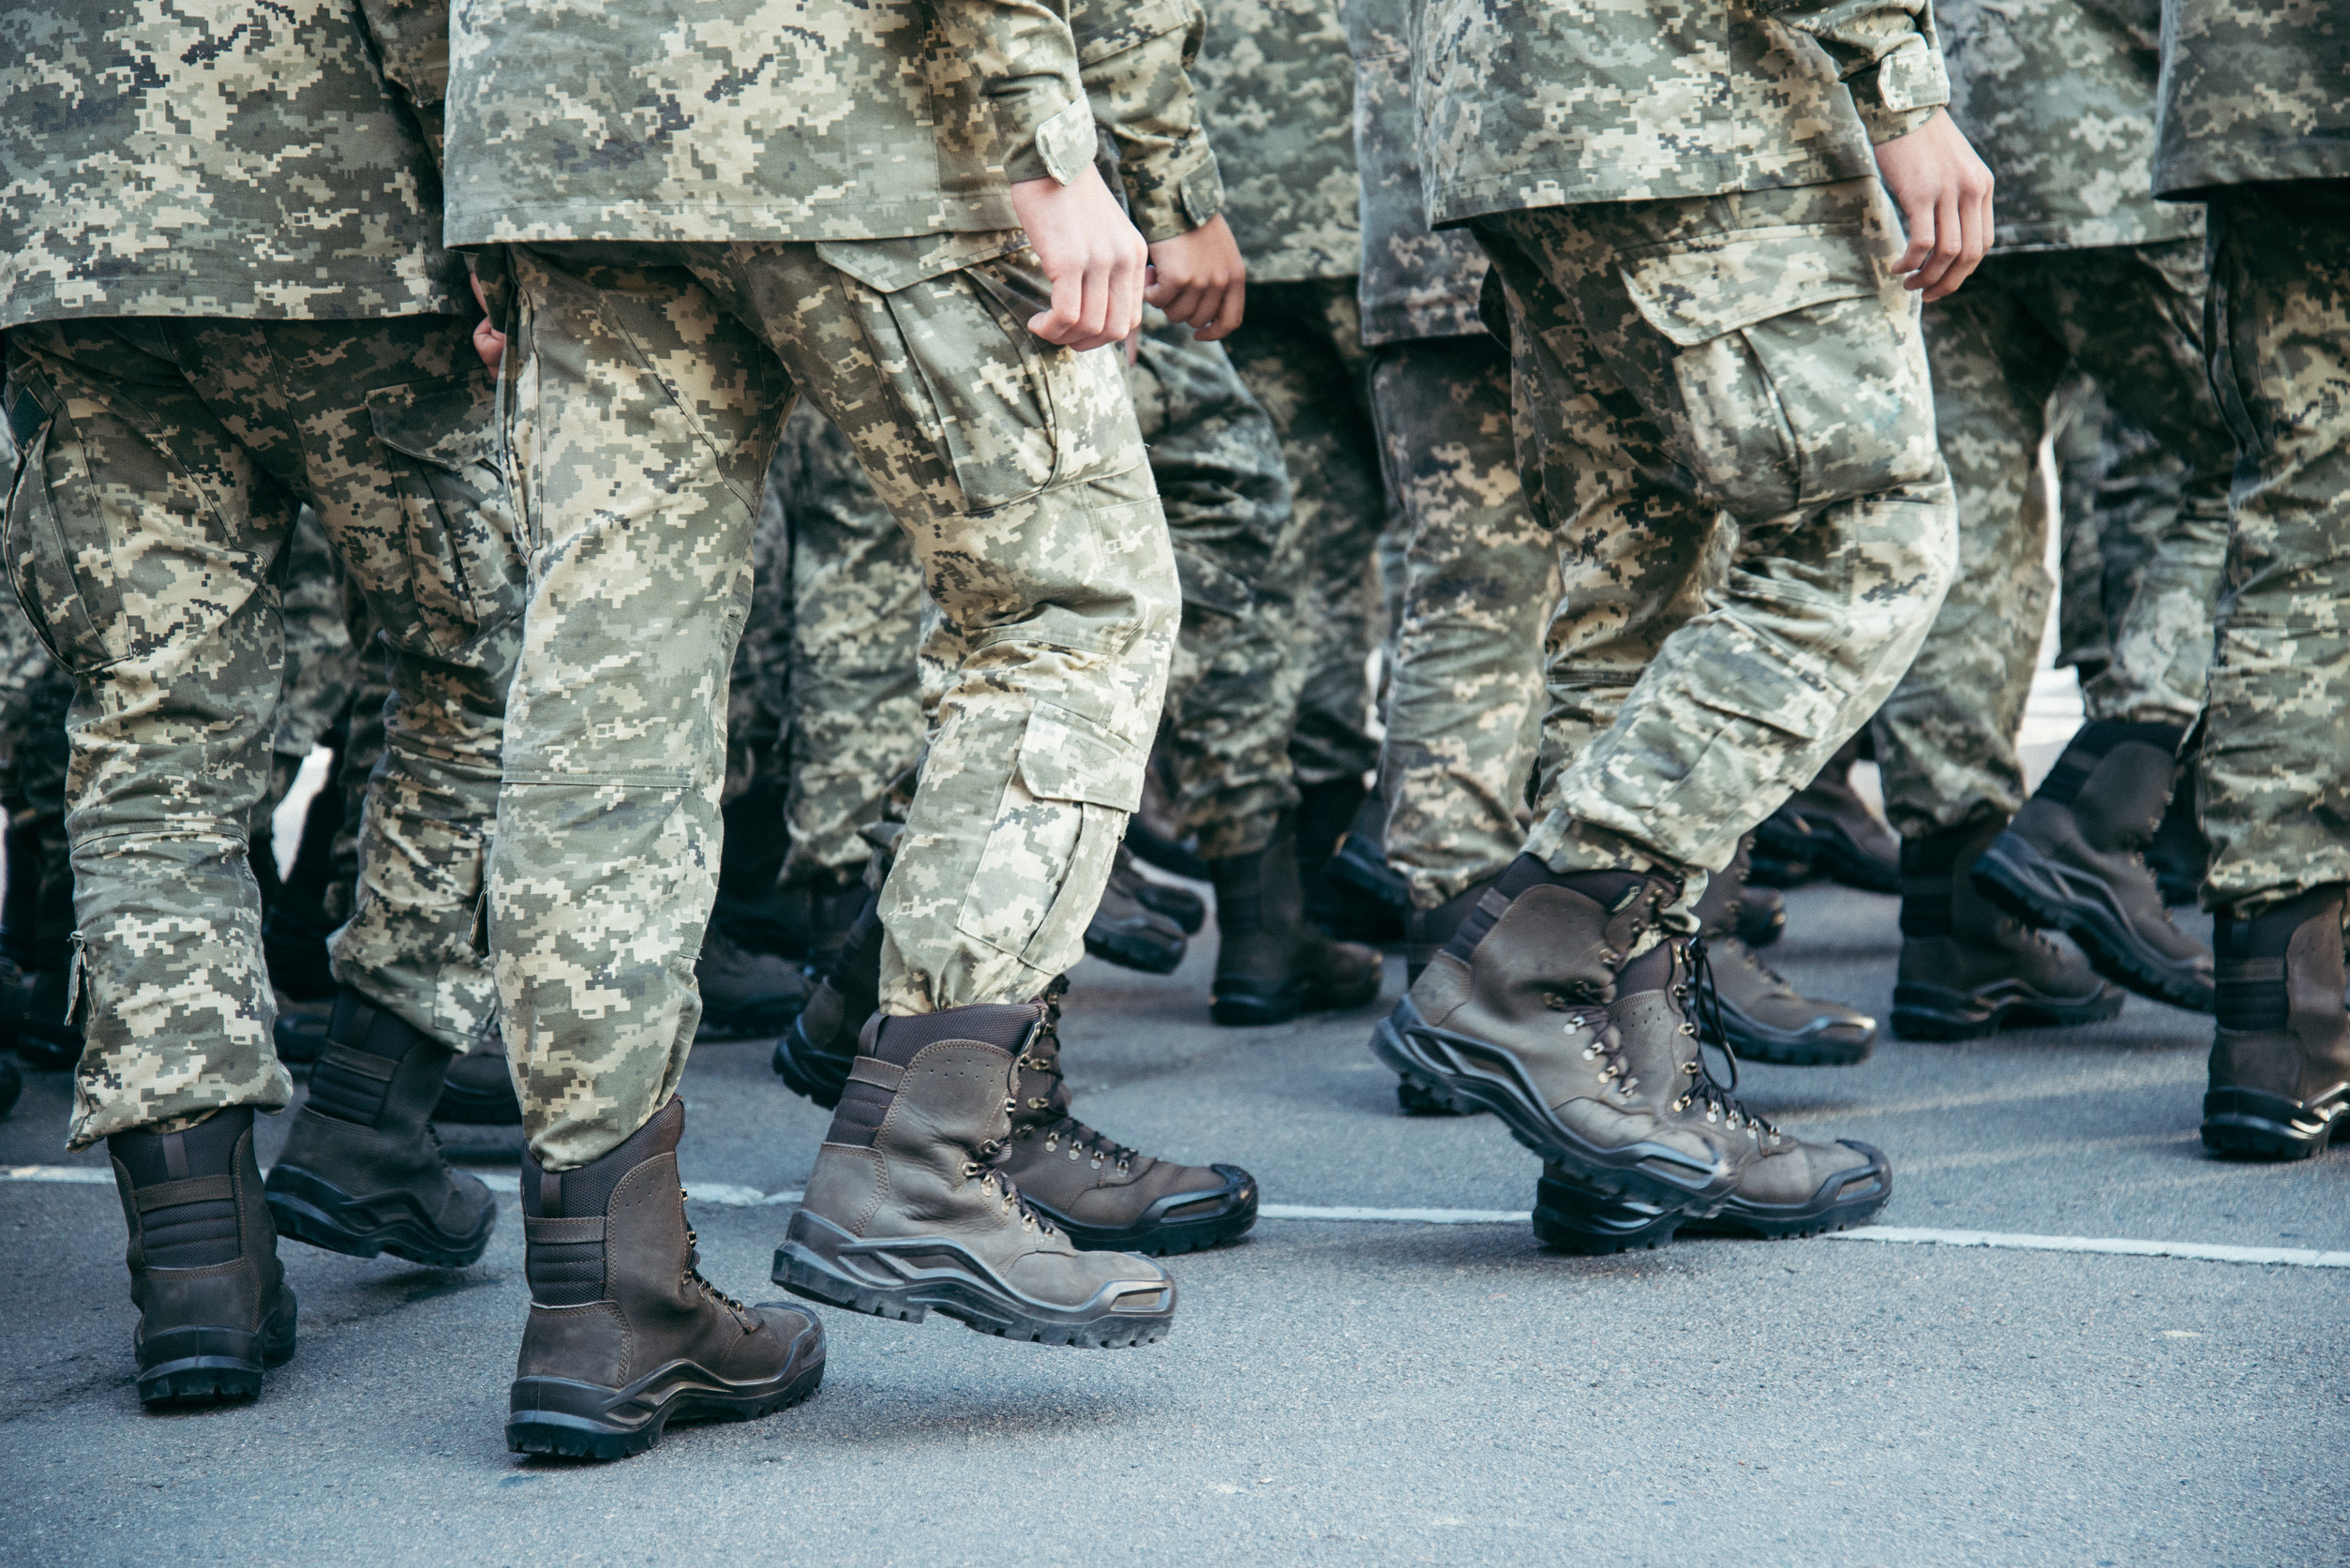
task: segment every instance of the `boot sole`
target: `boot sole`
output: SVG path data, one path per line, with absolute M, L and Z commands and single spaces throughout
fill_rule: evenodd
M 2207 1093 L 2200 1139 L 2208 1151 L 2223 1157 L 2268 1162 L 2298 1161 L 2313 1157 L 2338 1137 L 2346 1118 L 2339 1105 L 2330 1116 L 2281 1097 L 2253 1090 L 2223 1088 Z
M 1259 1199 L 1255 1179 L 1237 1167 L 1220 1164 L 1209 1168 L 1226 1179 L 1222 1189 L 1173 1194 L 1157 1201 L 1138 1222 L 1123 1228 L 1105 1228 L 1079 1223 L 1023 1190 L 1023 1199 L 1068 1234 L 1079 1250 L 1124 1252 L 1150 1256 L 1175 1256 L 1225 1245 L 1246 1234 L 1256 1223 Z M 1193 1210 L 1179 1218 L 1169 1217 L 1181 1210 Z
M 322 1249 L 365 1259 L 385 1252 L 426 1266 L 453 1268 L 470 1265 L 480 1258 L 496 1225 L 496 1202 L 486 1204 L 477 1232 L 454 1237 L 416 1212 L 403 1193 L 370 1201 L 357 1200 L 313 1172 L 281 1163 L 273 1168 L 264 1185 L 264 1195 L 277 1232 Z M 387 1220 L 372 1212 L 370 1203 L 398 1202 L 404 1212 Z
M 1400 1069 L 1396 1092 L 1399 1108 L 1403 1114 L 1413 1116 L 1457 1116 L 1481 1113 L 1485 1108 L 1479 1105 L 1460 1103 L 1413 1073 Z
M 1067 1308 L 1025 1296 L 1006 1284 L 950 1237 L 917 1237 L 866 1242 L 803 1210 L 794 1216 L 774 1258 L 771 1278 L 798 1296 L 861 1313 L 919 1323 L 934 1309 L 981 1333 L 1029 1342 L 1086 1348 L 1124 1348 L 1158 1342 L 1168 1333 L 1175 1307 L 1175 1282 L 1129 1291 L 1112 1285 L 1077 1308 Z M 1115 1310 L 1120 1298 L 1146 1292 L 1155 1298 L 1148 1310 Z
M 1350 1011 L 1376 1002 L 1383 978 L 1375 969 L 1366 982 L 1344 992 L 1332 992 L 1317 986 L 1264 993 L 1230 993 L 1220 990 L 1211 998 L 1211 1020 L 1216 1025 L 1233 1027 L 1260 1027 L 1284 1023 L 1307 1013 Z
M 1912 982 L 1897 983 L 1891 1023 L 1896 1038 L 1918 1041 L 1953 1041 L 1990 1037 L 2011 1029 L 2036 1027 L 2068 1027 L 2108 1020 L 2118 1015 L 2124 1006 L 2125 994 L 2109 986 L 2088 1000 L 2070 1002 L 2051 997 L 2010 980 L 1968 993 Z
M 1979 857 L 1970 874 L 1974 888 L 2001 910 L 2031 926 L 2060 930 L 2077 943 L 2099 974 L 2132 991 L 2172 1006 L 2209 1014 L 2215 1009 L 2215 991 L 2210 979 L 2187 974 L 2139 941 L 2102 879 L 2055 862 L 2012 829 L 2001 833 Z
M 1572 1177 L 1613 1198 L 1691 1215 L 1713 1213 L 1733 1189 L 1735 1175 L 1727 1166 L 1699 1167 L 1683 1152 L 1647 1141 L 1610 1150 L 1590 1144 L 1556 1122 L 1515 1059 L 1474 1038 L 1437 1029 L 1424 1022 L 1407 993 L 1373 1032 L 1372 1050 L 1384 1063 L 1435 1084 L 1450 1098 L 1493 1112 L 1519 1142 Z
M 1868 1166 L 1830 1176 L 1806 1202 L 1782 1206 L 1750 1202 L 1733 1197 L 1717 1215 L 1689 1221 L 1684 1228 L 1685 1234 L 1761 1239 L 1780 1239 L 1844 1230 L 1867 1221 L 1889 1203 L 1894 1187 L 1890 1161 L 1874 1146 L 1849 1140 L 1839 1140 L 1843 1145 L 1868 1157 Z
M 1877 1035 L 1873 1024 L 1861 1039 L 1838 1038 L 1819 1029 L 1794 1032 L 1776 1029 L 1754 1019 L 1723 1001 L 1720 1009 L 1725 1039 L 1708 1041 L 1722 1046 L 1742 1060 L 1787 1066 L 1851 1066 L 1868 1059 Z M 1842 1020 L 1830 1027 L 1845 1027 Z
M 1532 1229 L 1547 1247 L 1584 1255 L 1611 1255 L 1636 1248 L 1654 1249 L 1669 1242 L 1685 1218 L 1677 1208 L 1627 1201 L 1574 1180 L 1556 1165 L 1546 1165 L 1538 1184 Z
M 820 1355 L 814 1363 L 756 1386 L 729 1383 L 690 1361 L 673 1362 L 621 1390 L 551 1377 L 519 1378 L 512 1385 L 505 1434 L 509 1452 L 604 1461 L 627 1457 L 652 1448 L 671 1423 L 693 1421 L 747 1421 L 798 1406 L 818 1390 L 826 1366 Z
M 289 1362 L 296 1351 L 298 1307 L 292 1288 L 279 1286 L 280 1308 L 258 1332 L 201 1326 L 169 1329 L 142 1342 L 139 1350 L 142 1365 L 135 1381 L 141 1404 L 151 1409 L 251 1399 L 260 1392 L 265 1371 Z
M 1172 973 L 1180 966 L 1187 951 L 1187 944 L 1148 941 L 1119 932 L 1098 936 L 1089 929 L 1083 940 L 1085 951 L 1111 963 L 1145 973 L 1162 974 Z

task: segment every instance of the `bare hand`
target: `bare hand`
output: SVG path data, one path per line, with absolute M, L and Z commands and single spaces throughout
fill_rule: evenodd
M 1030 318 L 1028 329 L 1049 342 L 1082 351 L 1123 340 L 1139 326 L 1147 250 L 1139 234 L 1090 165 L 1067 187 L 1049 178 L 1017 182 L 1010 188 L 1015 211 L 1052 288 L 1052 307 Z
M 472 345 L 485 366 L 494 373 L 499 369 L 506 343 L 506 335 L 494 327 L 487 314 L 488 308 L 481 283 L 477 276 L 471 279 L 472 291 L 486 314 L 472 331 Z
M 1144 297 L 1174 320 L 1192 327 L 1197 337 L 1210 342 L 1225 337 L 1242 323 L 1245 306 L 1245 262 L 1225 219 L 1220 214 L 1191 231 L 1148 246 L 1151 274 Z
M 1927 123 L 1915 131 L 1876 146 L 1875 153 L 1883 180 L 1903 213 L 1911 241 L 1894 269 L 1908 276 L 1906 285 L 1931 302 L 1952 294 L 1975 269 L 1992 242 L 1994 177 L 1945 111 L 1938 110 Z

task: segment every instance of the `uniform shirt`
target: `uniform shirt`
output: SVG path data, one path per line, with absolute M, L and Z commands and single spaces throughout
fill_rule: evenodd
M 2018 250 L 2137 245 L 2190 237 L 2201 231 L 2200 211 L 2156 200 L 2152 187 L 2160 0 L 1936 0 L 1951 85 L 1950 113 L 1997 176 L 1994 248 Z
M 2283 181 L 2350 178 L 2350 7 L 2335 0 L 2163 0 L 2161 111 L 2154 176 L 2156 191 L 2172 200 L 2195 200 L 2207 187 Z
M 1917 129 L 1949 96 L 1929 0 L 1431 0 L 1414 42 L 1415 97 L 1430 220 L 1441 225 L 1501 211 L 1615 201 L 1702 197 L 1732 191 L 1806 186 L 1875 174 L 1872 144 Z
M 1196 0 L 1073 0 L 1071 21 L 1085 89 L 1096 125 L 1110 137 L 1129 214 L 1146 241 L 1154 243 L 1196 228 L 1222 211 L 1224 197 L 1217 161 L 1205 134 L 1189 69 L 1201 47 L 1205 20 Z
M 1071 179 L 1095 157 L 1095 138 L 1063 0 L 466 0 L 452 29 L 448 105 L 448 227 L 452 244 L 563 241 L 759 242 L 879 239 L 1015 229 L 1010 183 L 1046 174 Z
M 0 327 L 64 317 L 171 316 L 343 320 L 450 310 L 464 284 L 442 246 L 440 186 L 418 115 L 380 69 L 354 7 L 344 0 L 30 0 L 0 6 Z
M 1358 291 L 1365 345 L 1474 334 L 1483 331 L 1477 299 L 1489 263 L 1474 236 L 1457 230 L 1431 231 L 1428 223 L 1416 144 L 1416 120 L 1410 95 L 1410 25 L 1420 0 L 1347 0 L 1346 28 L 1355 65 L 1355 141 L 1361 192 L 1362 268 Z
M 1227 166 L 1225 214 L 1255 283 L 1354 276 L 1362 265 L 1353 123 L 1354 68 L 1335 0 L 1205 0 L 1206 37 L 1194 71 L 1207 129 Z

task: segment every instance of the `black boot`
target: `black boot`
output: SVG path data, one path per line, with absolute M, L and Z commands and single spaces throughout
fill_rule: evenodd
M 2218 949 L 2217 1021 L 2201 1134 L 2205 1146 L 2216 1154 L 2268 1160 L 2304 1159 L 2321 1151 L 2350 1117 L 2350 1019 L 2344 1008 L 2343 885 L 2332 884 L 2309 890 L 2247 921 L 2223 909 L 2214 924 Z
M 1385 864 L 1383 846 L 1385 811 L 1382 799 L 1368 792 L 1359 778 L 1351 776 L 1303 787 L 1295 815 L 1295 850 L 1306 919 L 1334 938 L 1380 946 L 1401 941 L 1410 899 L 1402 882 Z
M 2171 922 L 2157 883 L 2144 859 L 2174 790 L 2175 751 L 2183 732 L 2167 725 L 2096 722 L 2078 730 L 2048 777 L 2009 827 L 1979 858 L 1971 874 L 1978 888 L 2002 908 L 2033 926 L 2061 930 L 2078 943 L 2100 973 L 2133 991 L 2171 1005 L 2208 1012 L 2213 1007 L 2213 955 Z
M 1349 1009 L 1376 1000 L 1381 983 L 1381 957 L 1370 948 L 1332 939 L 1306 921 L 1294 821 L 1284 813 L 1264 850 L 1210 861 L 1217 895 L 1220 944 L 1211 1008 L 1214 1023 L 1230 1026 L 1261 1026 L 1287 1022 L 1304 1012 Z
M 1729 867 L 1709 878 L 1706 889 L 1692 912 L 1701 930 L 1707 968 L 1717 1004 L 1699 1012 L 1699 1026 L 1707 1043 L 1722 1046 L 1740 1059 L 1794 1066 L 1852 1065 L 1867 1059 L 1877 1036 L 1876 1020 L 1840 1004 L 1807 997 L 1763 963 L 1737 934 L 1736 922 L 1744 897 L 1749 839 L 1743 842 Z
M 497 1218 L 497 1203 L 478 1178 L 449 1170 L 428 1124 L 454 1052 L 347 989 L 338 1002 L 327 1045 L 310 1077 L 309 1093 L 265 1187 L 271 1213 L 282 1233 L 325 1249 L 366 1259 L 385 1251 L 427 1266 L 462 1267 L 481 1257 Z
M 431 1119 L 438 1122 L 486 1126 L 520 1126 L 521 1111 L 502 1040 L 494 1038 L 487 1046 L 478 1047 L 456 1058 L 449 1066 Z
M 1131 858 L 1122 846 L 1084 936 L 1085 951 L 1109 963 L 1145 973 L 1168 974 L 1179 967 L 1188 949 L 1187 932 L 1177 920 L 1154 909 L 1144 901 L 1148 885 L 1133 868 Z
M 127 1220 L 131 1294 L 142 1314 L 135 1338 L 138 1396 L 147 1406 L 252 1397 L 259 1392 L 264 1369 L 283 1364 L 295 1352 L 296 1304 L 276 1252 L 276 1236 L 254 1155 L 251 1107 L 220 1110 L 184 1131 L 160 1134 L 140 1129 L 109 1136 L 108 1147 Z
M 803 1009 L 778 1041 L 771 1062 L 773 1069 L 794 1092 L 825 1109 L 836 1108 L 857 1053 L 859 1032 L 879 1006 L 877 992 L 884 933 L 875 894 L 867 893 L 864 906 Z
M 1849 782 L 1849 769 L 1859 759 L 1857 740 L 1837 752 L 1814 781 L 1758 828 L 1757 863 L 1767 857 L 1784 864 L 1804 863 L 1809 871 L 1855 889 L 1887 893 L 1900 890 L 1899 841 L 1870 809 Z

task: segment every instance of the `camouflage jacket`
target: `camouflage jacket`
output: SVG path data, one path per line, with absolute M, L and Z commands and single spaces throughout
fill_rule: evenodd
M 403 97 L 351 0 L 54 0 L 0 6 L 0 326 L 76 316 L 157 315 L 292 319 L 366 318 L 454 309 L 463 279 L 441 246 L 441 192 L 419 105 Z
M 1929 0 L 1430 0 L 1414 41 L 1414 91 L 1430 220 L 1442 224 L 1513 209 L 1613 201 L 1699 197 L 1730 191 L 1804 186 L 1875 174 L 1871 145 L 1918 128 L 1949 96 Z
M 1225 214 L 1250 268 L 1250 280 L 1268 282 L 1353 276 L 1361 266 L 1352 103 L 1355 78 L 1337 0 L 1206 0 L 1207 37 L 1194 73 L 1209 133 L 1228 162 Z
M 757 241 L 877 239 L 1015 228 L 1009 184 L 1048 173 L 1070 179 L 1095 157 L 1095 128 L 1083 89 L 1065 0 L 466 0 L 452 29 L 448 105 L 448 226 L 453 244 L 591 239 L 636 241 Z
M 1073 0 L 1070 17 L 1084 86 L 1096 125 L 1111 137 L 1130 215 L 1146 240 L 1154 243 L 1194 229 L 1221 211 L 1225 201 L 1216 158 L 1208 143 L 1189 70 L 1201 46 L 1205 21 L 1196 0 Z
M 1997 175 L 1994 246 L 2003 249 L 2074 248 L 2142 244 L 2187 237 L 2201 231 L 2200 212 L 2156 201 L 2151 187 L 2160 0 L 1936 0 L 1951 85 L 1950 112 Z
M 1345 23 L 1355 66 L 1355 142 L 1361 189 L 1362 271 L 1357 290 L 1366 345 L 1483 332 L 1477 306 L 1489 262 L 1474 237 L 1459 231 L 1431 231 L 1428 223 L 1416 144 L 1416 120 L 1410 96 L 1410 26 L 1420 8 L 1420 0 L 1348 0 Z
M 2163 0 L 2161 107 L 2154 175 L 2155 190 L 2170 200 L 2193 200 L 2211 187 L 2271 182 L 2350 178 L 2350 8 L 2337 0 Z

